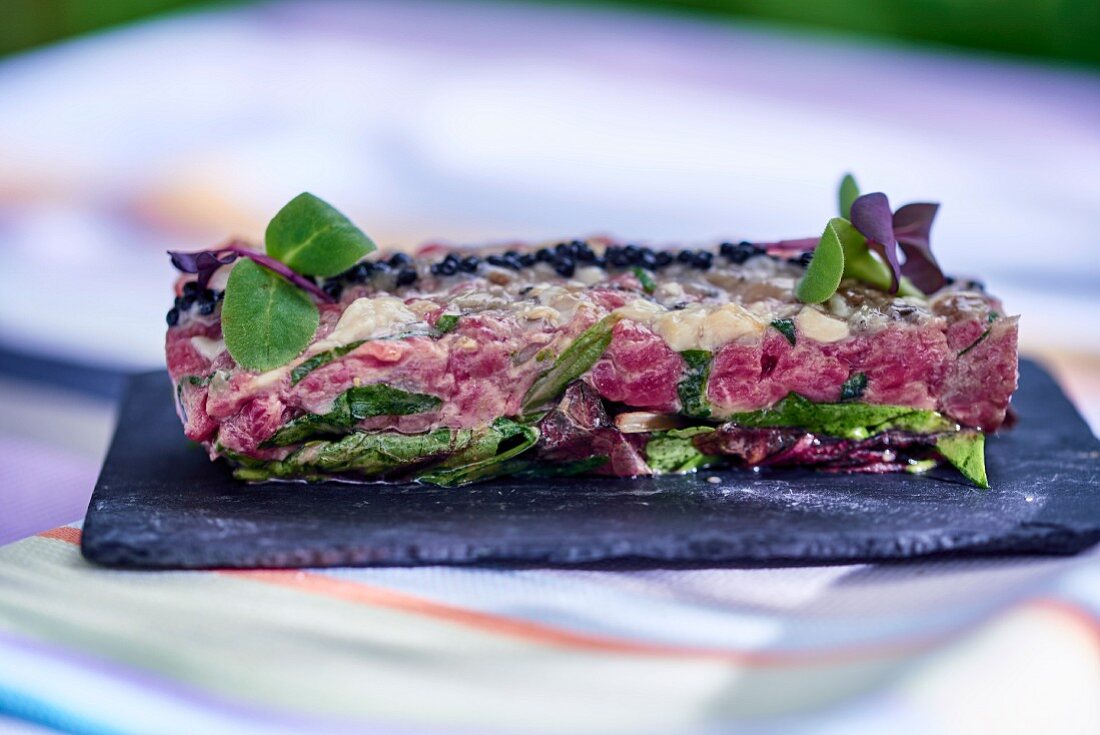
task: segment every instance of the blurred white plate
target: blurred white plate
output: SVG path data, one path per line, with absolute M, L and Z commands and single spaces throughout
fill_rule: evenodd
M 1024 314 L 1024 345 L 1100 350 L 1100 333 L 1066 317 L 1098 306 L 1100 204 L 1100 75 L 982 57 L 856 44 L 766 30 L 608 11 L 440 2 L 310 3 L 263 5 L 168 18 L 8 59 L 0 70 L 0 340 L 9 345 L 124 366 L 159 365 L 171 274 L 164 249 L 204 247 L 232 233 L 257 236 L 270 214 L 297 192 L 311 189 L 350 214 L 380 242 L 409 244 L 439 236 L 461 241 L 603 232 L 658 242 L 816 235 L 833 211 L 835 181 L 844 170 L 854 170 L 866 189 L 885 189 L 895 202 L 935 199 L 945 203 L 934 233 L 935 247 L 949 270 L 983 275 L 1012 312 Z

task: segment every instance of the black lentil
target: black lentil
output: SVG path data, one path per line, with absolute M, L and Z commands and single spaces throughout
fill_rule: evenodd
M 649 270 L 655 270 L 657 267 L 656 253 L 650 248 L 642 248 L 637 260 L 638 265 Z
M 670 252 L 661 250 L 655 254 L 655 263 L 658 268 L 662 268 L 668 266 L 674 261 L 674 257 Z
M 556 272 L 563 277 L 572 277 L 575 272 L 575 262 L 570 258 L 564 257 L 557 260 L 554 266 Z
M 367 262 L 357 264 L 344 273 L 344 279 L 351 283 L 363 283 L 370 277 L 372 270 L 372 265 Z
M 552 263 L 555 257 L 553 251 L 547 248 L 540 248 L 535 253 L 535 260 L 538 262 Z
M 410 285 L 416 281 L 418 276 L 417 271 L 411 268 L 404 268 L 398 272 L 396 279 L 396 285 L 400 287 Z
M 432 265 L 430 269 L 431 275 L 442 276 L 449 276 L 453 275 L 457 272 L 457 268 L 453 262 L 448 260 L 443 261 Z
M 606 255 L 607 262 L 616 267 L 626 267 L 630 265 L 630 259 L 623 247 L 613 246 L 607 249 Z
M 679 252 L 676 258 L 678 262 L 683 263 L 689 263 L 694 260 L 695 252 L 689 249 L 684 249 Z
M 413 263 L 413 259 L 406 253 L 402 252 L 398 252 L 391 256 L 389 260 L 389 265 L 395 269 L 400 269 L 408 266 Z
M 167 312 L 166 319 L 168 326 L 174 326 L 178 323 L 180 314 L 177 308 L 173 307 Z
M 519 262 L 521 266 L 526 268 L 534 266 L 536 262 L 535 256 L 529 253 L 524 253 L 519 256 Z
M 808 252 L 805 252 L 796 257 L 788 259 L 790 263 L 804 267 L 808 267 L 813 257 L 812 251 Z
M 213 313 L 216 307 L 216 302 L 212 300 L 208 301 L 200 301 L 198 304 L 198 313 L 202 315 L 209 315 Z
M 334 299 L 339 299 L 344 287 L 339 281 L 333 280 L 326 281 L 322 287 L 322 291 Z
M 190 281 L 185 283 L 183 287 L 183 294 L 187 296 L 197 296 L 200 290 L 197 281 Z
M 699 250 L 693 257 L 691 263 L 692 267 L 697 269 L 706 270 L 711 268 L 713 260 L 713 253 L 703 250 Z
M 479 258 L 471 255 L 462 259 L 459 264 L 459 269 L 468 273 L 475 273 L 478 269 L 480 262 Z
M 765 250 L 747 241 L 743 241 L 736 244 L 726 242 L 721 244 L 719 251 L 721 255 L 736 264 L 742 264 L 752 257 L 765 254 Z

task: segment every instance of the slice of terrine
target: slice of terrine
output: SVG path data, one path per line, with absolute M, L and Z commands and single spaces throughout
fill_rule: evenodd
M 504 248 L 422 248 L 418 255 L 369 253 L 333 276 L 333 266 L 293 269 L 294 257 L 275 258 L 269 227 L 267 256 L 239 247 L 174 259 L 184 269 L 168 319 L 167 361 L 186 435 L 233 464 L 242 480 L 412 481 L 456 485 L 506 475 L 599 474 L 626 477 L 724 467 L 809 467 L 842 472 L 920 472 L 946 461 L 977 485 L 986 486 L 982 440 L 1004 424 L 1017 377 L 1017 320 L 976 281 L 942 278 L 925 294 L 903 275 L 894 284 L 868 282 L 843 269 L 827 299 L 805 299 L 818 240 L 660 250 L 593 239 Z M 281 316 L 288 331 L 302 332 L 305 341 L 280 365 L 257 359 L 254 341 L 279 342 L 278 293 L 298 292 L 297 314 L 317 313 L 313 330 L 296 316 Z M 270 282 L 272 320 L 255 315 L 265 276 Z M 880 242 L 867 235 L 870 253 Z

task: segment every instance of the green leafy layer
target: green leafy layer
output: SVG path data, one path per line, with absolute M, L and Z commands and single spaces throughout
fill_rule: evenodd
M 314 370 L 339 358 L 344 356 L 364 344 L 366 340 L 360 340 L 319 353 L 297 365 L 290 373 L 291 384 L 295 385 Z
M 507 462 L 534 446 L 539 437 L 539 430 L 533 426 L 524 425 L 503 418 L 495 421 L 488 429 L 474 434 L 466 448 L 449 458 L 438 467 L 420 475 L 417 479 L 433 484 L 450 487 L 476 482 L 509 473 L 507 469 Z
M 345 473 L 374 477 L 411 477 L 419 481 L 450 487 L 462 485 L 503 475 L 538 471 L 534 463 L 517 464 L 517 457 L 535 445 L 539 436 L 537 428 L 505 419 L 499 419 L 483 430 L 452 430 L 444 428 L 420 434 L 408 435 L 395 432 L 355 432 L 336 440 L 316 440 L 308 442 L 284 459 L 268 461 L 256 460 L 219 449 L 225 456 L 238 464 L 234 475 L 243 480 L 297 479 L 319 480 L 328 475 Z M 582 467 L 570 462 L 561 468 L 562 473 L 592 469 L 599 465 L 587 461 Z
M 681 414 L 695 418 L 708 418 L 711 414 L 711 408 L 706 396 L 707 385 L 712 363 L 712 355 L 709 351 L 701 350 L 688 350 L 680 353 L 685 363 L 684 373 L 677 387 L 678 396 L 681 403 Z
M 645 448 L 647 464 L 655 471 L 669 473 L 693 471 L 700 468 L 723 461 L 722 457 L 705 455 L 694 446 L 692 439 L 696 435 L 713 431 L 713 427 L 693 427 L 654 434 L 647 443 Z
M 937 437 L 936 445 L 937 451 L 966 478 L 979 487 L 989 489 L 989 484 L 985 464 L 984 454 L 985 436 L 981 432 L 971 431 L 966 431 Z
M 521 407 L 525 413 L 543 406 L 559 396 L 569 384 L 583 375 L 599 360 L 611 342 L 612 332 L 620 317 L 614 314 L 610 314 L 594 324 L 582 333 L 558 356 L 553 365 L 536 379 L 525 396 Z
M 931 434 L 956 431 L 957 426 L 937 412 L 902 406 L 879 405 L 859 403 L 815 403 L 798 394 L 792 393 L 770 408 L 730 415 L 728 421 L 736 425 L 750 427 L 797 427 L 813 433 L 855 440 L 860 440 L 881 432 L 893 429 L 922 434 Z
M 265 446 L 289 446 L 320 435 L 345 433 L 364 419 L 377 416 L 397 416 L 423 413 L 437 409 L 443 403 L 438 397 L 425 394 L 407 392 L 385 384 L 374 384 L 349 389 L 335 399 L 331 410 L 325 414 L 306 414 L 290 421 L 265 442 Z

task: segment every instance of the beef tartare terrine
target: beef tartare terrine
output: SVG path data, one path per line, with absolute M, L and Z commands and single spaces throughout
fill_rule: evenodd
M 946 459 L 977 485 L 986 485 L 981 439 L 1003 425 L 1017 378 L 1017 321 L 975 281 L 944 279 L 930 292 L 884 289 L 845 274 L 833 293 L 817 304 L 798 297 L 817 243 L 724 243 L 714 248 L 654 249 L 593 239 L 501 248 L 451 250 L 431 244 L 413 256 L 400 252 L 357 257 L 339 273 L 320 276 L 271 257 L 273 234 L 269 227 L 267 256 L 237 246 L 206 254 L 173 257 L 184 270 L 168 320 L 167 361 L 186 435 L 234 465 L 237 476 L 246 480 L 416 481 L 452 486 L 503 475 L 545 476 L 584 473 L 631 477 L 716 467 L 809 467 L 842 472 L 923 471 Z M 278 311 L 270 324 L 250 310 L 246 266 L 299 293 L 307 339 L 282 365 L 234 357 L 234 338 L 243 356 L 264 331 L 303 321 Z

